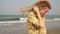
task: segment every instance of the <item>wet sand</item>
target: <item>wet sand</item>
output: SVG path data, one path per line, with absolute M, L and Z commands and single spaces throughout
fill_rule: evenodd
M 52 29 L 48 29 L 47 34 L 60 34 L 60 28 L 54 28 Z
M 26 23 L 0 23 L 0 34 L 27 34 L 27 32 Z M 47 33 L 50 34 L 60 34 L 60 21 L 47 21 L 46 23 L 47 29 Z

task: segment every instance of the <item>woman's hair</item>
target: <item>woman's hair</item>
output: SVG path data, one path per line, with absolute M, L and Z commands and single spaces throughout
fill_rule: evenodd
M 48 1 L 40 1 L 34 4 L 35 5 L 39 7 L 37 8 L 42 7 L 42 8 L 45 7 L 49 7 L 47 8 L 51 9 L 51 7 Z
M 50 9 L 51 9 L 51 7 L 48 1 L 39 1 L 37 2 L 31 6 L 27 8 L 20 10 L 23 12 L 27 12 L 34 11 L 33 6 L 38 6 L 38 8 L 42 7 L 40 8 L 47 7 Z

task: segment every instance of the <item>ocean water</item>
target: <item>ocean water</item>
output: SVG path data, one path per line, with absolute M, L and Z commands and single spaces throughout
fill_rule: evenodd
M 26 15 L 0 15 L 0 21 L 7 21 L 18 20 L 21 18 L 26 18 L 28 16 Z M 60 19 L 60 15 L 46 15 L 46 19 L 49 20 L 56 19 L 54 18 Z

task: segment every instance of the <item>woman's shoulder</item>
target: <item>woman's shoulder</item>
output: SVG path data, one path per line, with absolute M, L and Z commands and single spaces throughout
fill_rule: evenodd
M 34 15 L 34 12 L 30 12 L 27 14 L 31 15 Z
M 29 14 L 33 14 L 33 12 L 29 12 Z
M 28 16 L 37 16 L 33 13 L 35 12 L 30 12 L 29 11 Z

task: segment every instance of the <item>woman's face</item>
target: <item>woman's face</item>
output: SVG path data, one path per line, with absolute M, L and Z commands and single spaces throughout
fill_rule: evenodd
M 43 7 L 40 11 L 41 14 L 46 14 L 49 10 L 49 8 L 47 7 Z

